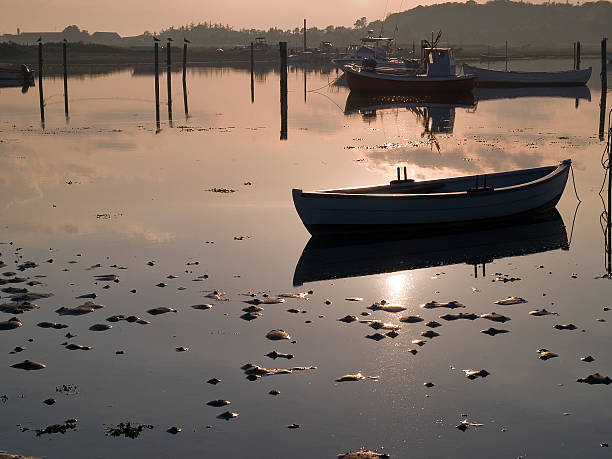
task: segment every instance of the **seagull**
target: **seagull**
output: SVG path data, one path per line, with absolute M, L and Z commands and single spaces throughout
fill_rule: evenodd
M 186 38 L 184 38 L 184 42 L 187 43 L 191 43 L 191 41 Z
M 155 42 L 159 42 L 160 40 L 160 39 L 154 36 L 153 39 Z

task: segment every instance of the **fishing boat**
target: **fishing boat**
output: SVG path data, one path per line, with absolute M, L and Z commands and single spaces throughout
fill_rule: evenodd
M 481 265 L 484 272 L 485 265 L 503 258 L 522 256 L 556 250 L 569 250 L 569 244 L 565 225 L 557 209 L 551 210 L 501 224 L 468 228 L 464 231 L 452 230 L 422 233 L 412 237 L 403 233 L 382 233 L 347 235 L 313 235 L 305 246 L 294 270 L 293 285 L 301 287 L 304 283 L 428 268 L 462 264 L 476 266 Z M 474 274 L 476 278 L 479 272 L 475 269 Z
M 347 65 L 361 65 L 364 60 L 368 59 L 376 62 L 377 67 L 382 68 L 400 70 L 404 70 L 410 68 L 417 68 L 420 64 L 420 60 L 410 59 L 405 59 L 391 56 L 391 45 L 394 39 L 386 37 L 377 37 L 373 36 L 374 31 L 369 29 L 367 37 L 361 38 L 362 45 L 358 48 L 356 48 L 346 55 L 332 60 L 335 65 L 344 71 Z
M 19 66 L 0 65 L 0 81 L 5 81 L 16 82 L 24 86 L 29 85 L 34 83 L 34 72 L 25 65 L 23 64 Z
M 476 79 L 474 75 L 456 75 L 453 50 L 449 48 L 424 48 L 426 66 L 424 74 L 388 71 L 378 68 L 372 63 L 360 66 L 350 65 L 345 66 L 345 73 L 348 85 L 351 90 L 356 92 L 401 94 L 406 93 L 443 93 L 471 91 L 475 87 Z
M 488 174 L 419 181 L 408 179 L 404 168 L 404 178 L 400 180 L 400 171 L 398 167 L 398 179 L 382 185 L 305 192 L 300 189 L 293 189 L 292 194 L 295 207 L 304 225 L 311 234 L 353 231 L 417 230 L 436 229 L 446 225 L 461 226 L 511 219 L 521 215 L 553 208 L 563 194 L 572 160 L 566 160 L 558 165 Z
M 463 64 L 463 68 L 464 74 L 476 75 L 478 86 L 516 86 L 520 87 L 525 86 L 581 86 L 586 84 L 590 78 L 592 71 L 591 67 L 586 69 L 551 72 L 525 72 L 490 70 Z

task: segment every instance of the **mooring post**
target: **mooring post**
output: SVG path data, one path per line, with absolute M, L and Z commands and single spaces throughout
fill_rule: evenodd
M 303 50 L 306 51 L 307 51 L 307 38 L 306 33 L 307 35 L 306 19 L 304 19 L 303 22 L 304 22 L 303 37 Z
M 64 38 L 63 45 L 63 72 L 64 94 L 64 101 L 65 115 L 67 119 L 69 115 L 68 96 L 67 71 L 67 42 Z
M 39 37 L 38 48 L 38 69 L 39 91 L 39 98 L 40 110 L 41 122 L 44 130 L 45 117 L 44 106 L 43 81 L 43 46 L 42 41 Z
M 505 44 L 505 70 L 508 71 L 508 43 L 506 39 Z
M 187 56 L 187 42 L 184 42 L 183 50 L 182 69 L 182 79 L 184 83 L 186 80 L 186 76 Z
M 574 42 L 573 45 L 573 69 L 576 70 L 576 42 Z
M 250 79 L 251 87 L 250 85 L 251 91 L 251 102 L 254 103 L 254 45 L 252 41 L 250 44 Z
M 280 140 L 287 140 L 287 65 L 287 42 L 279 42 L 280 54 L 280 88 L 281 110 L 281 129 Z
M 577 41 L 576 44 L 576 70 L 578 70 L 580 69 L 581 61 L 581 45 L 580 41 Z
M 189 41 L 184 37 L 183 55 L 182 82 L 183 90 L 184 108 L 186 119 L 188 116 L 188 102 L 187 93 L 186 78 L 187 56 L 187 45 Z
M 606 52 L 607 45 L 607 38 L 604 37 L 601 41 L 601 71 L 600 75 L 601 81 L 601 92 L 600 109 L 599 132 L 599 140 L 602 141 L 604 140 L 604 134 L 605 118 L 607 95 L 607 50 Z
M 160 122 L 159 99 L 159 72 L 158 41 L 156 40 L 154 44 L 154 61 L 155 83 L 155 98 L 156 120 L 156 125 L 158 132 L 160 129 Z
M 171 72 L 171 43 L 172 39 L 168 36 L 167 43 L 167 90 L 168 112 L 168 116 L 170 127 L 172 127 L 172 107 Z

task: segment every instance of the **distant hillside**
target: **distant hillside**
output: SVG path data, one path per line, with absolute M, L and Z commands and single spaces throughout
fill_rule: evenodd
M 442 42 L 465 45 L 474 44 L 483 44 L 500 45 L 506 40 L 513 44 L 545 46 L 578 41 L 595 42 L 612 33 L 612 3 L 607 1 L 592 2 L 575 5 L 560 3 L 538 4 L 498 0 L 482 4 L 471 1 L 464 3 L 446 3 L 429 6 L 420 6 L 407 11 L 390 15 L 384 22 L 384 30 L 386 34 L 393 34 L 397 27 L 397 39 L 399 43 L 419 42 L 422 38 L 431 39 L 431 32 L 443 31 Z M 380 30 L 381 21 L 369 25 L 376 30 Z

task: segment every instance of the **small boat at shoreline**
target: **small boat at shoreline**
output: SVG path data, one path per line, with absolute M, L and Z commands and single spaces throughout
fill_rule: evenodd
M 0 81 L 7 82 L 7 81 L 14 82 L 18 83 L 23 86 L 32 85 L 34 82 L 34 72 L 25 65 L 23 64 L 19 66 L 9 65 L 0 65 Z
M 554 208 L 563 193 L 571 165 L 571 160 L 566 160 L 558 165 L 488 174 L 419 181 L 406 178 L 406 171 L 401 181 L 398 167 L 398 179 L 382 185 L 305 192 L 300 189 L 292 189 L 294 205 L 301 220 L 311 234 L 353 231 L 423 230 L 438 229 L 442 226 L 463 226 L 511 219 L 519 215 Z
M 396 94 L 451 93 L 472 91 L 476 84 L 476 77 L 472 75 L 456 75 L 453 52 L 448 48 L 424 48 L 426 66 L 424 75 L 413 72 L 405 72 L 387 71 L 383 69 L 378 69 L 375 65 L 367 66 L 346 65 L 344 69 L 349 88 L 355 92 Z
M 382 37 L 374 37 L 374 30 L 369 30 L 367 37 L 361 38 L 361 47 L 352 49 L 354 50 L 345 56 L 331 60 L 337 67 L 344 71 L 347 65 L 361 65 L 365 59 L 374 60 L 378 68 L 398 70 L 414 69 L 419 67 L 421 60 L 413 59 L 405 59 L 391 56 L 391 45 L 394 38 Z
M 551 72 L 525 72 L 494 70 L 484 69 L 479 67 L 475 67 L 467 64 L 463 64 L 463 70 L 465 74 L 471 74 L 476 76 L 478 87 L 493 87 L 498 86 L 503 87 L 548 86 L 581 86 L 586 84 L 590 78 L 592 71 L 591 67 L 586 69 Z

